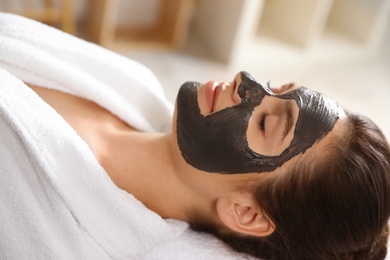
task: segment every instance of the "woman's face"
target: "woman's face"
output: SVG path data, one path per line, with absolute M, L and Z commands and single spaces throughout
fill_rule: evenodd
M 299 108 L 296 102 L 292 99 L 282 99 L 271 96 L 265 96 L 260 104 L 255 107 L 249 120 L 246 134 L 249 148 L 257 153 L 270 156 L 276 156 L 280 154 L 289 146 L 294 135 L 294 129 L 299 113 Z M 198 90 L 198 101 L 200 112 L 203 116 L 207 116 L 229 107 L 237 105 L 241 103 L 241 99 L 238 93 L 238 87 L 241 83 L 241 73 L 237 74 L 232 82 L 225 82 L 219 83 L 211 81 L 201 85 Z M 297 84 L 292 83 L 284 85 L 277 89 L 272 89 L 272 92 L 277 95 L 289 92 L 298 88 Z
M 297 155 L 303 153 L 317 141 L 321 139 L 332 130 L 338 118 L 338 106 L 334 101 L 319 93 L 293 84 L 286 84 L 277 89 L 271 89 L 258 82 L 249 73 L 242 72 L 237 74 L 233 81 L 229 83 L 223 83 L 209 82 L 205 84 L 190 82 L 184 83 L 179 92 L 177 103 L 177 138 L 180 150 L 185 160 L 194 167 L 207 172 L 226 173 L 241 173 L 273 171 Z

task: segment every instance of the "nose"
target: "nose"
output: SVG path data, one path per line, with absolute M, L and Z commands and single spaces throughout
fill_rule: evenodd
M 279 94 L 283 94 L 294 90 L 298 89 L 299 87 L 296 83 L 292 82 L 288 83 L 287 83 L 277 88 L 273 87 L 270 88 L 273 93 L 279 95 Z
M 238 89 L 242 81 L 241 77 L 241 73 L 237 73 L 234 78 L 233 81 L 232 99 L 235 104 L 239 104 L 241 103 L 241 99 L 238 93 Z

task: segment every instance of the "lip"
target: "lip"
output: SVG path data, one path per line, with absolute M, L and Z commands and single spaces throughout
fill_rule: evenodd
M 205 92 L 206 102 L 209 109 L 210 114 L 211 113 L 214 111 L 214 107 L 217 96 L 217 92 L 219 92 L 215 90 L 219 87 L 218 82 L 212 81 L 210 81 L 205 84 Z

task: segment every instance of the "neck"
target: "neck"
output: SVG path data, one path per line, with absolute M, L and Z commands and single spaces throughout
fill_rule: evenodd
M 115 134 L 113 138 L 109 138 L 110 142 L 108 146 L 108 155 L 105 161 L 109 162 L 108 168 L 103 165 L 116 185 L 137 197 L 141 202 L 164 218 L 173 218 L 185 221 L 189 221 L 195 213 L 204 215 L 209 214 L 213 211 L 211 193 L 203 194 L 197 191 L 196 186 L 187 185 L 184 176 L 194 169 L 186 164 L 183 160 L 178 149 L 176 149 L 174 137 L 172 134 L 160 134 L 152 133 L 129 132 Z

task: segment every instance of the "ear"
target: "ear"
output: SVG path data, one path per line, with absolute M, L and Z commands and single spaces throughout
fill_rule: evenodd
M 252 194 L 248 192 L 233 192 L 217 199 L 216 207 L 218 216 L 223 223 L 232 230 L 237 232 L 243 234 L 261 237 L 272 234 L 275 229 L 275 226 L 268 216 L 262 213 L 260 206 L 255 202 Z

